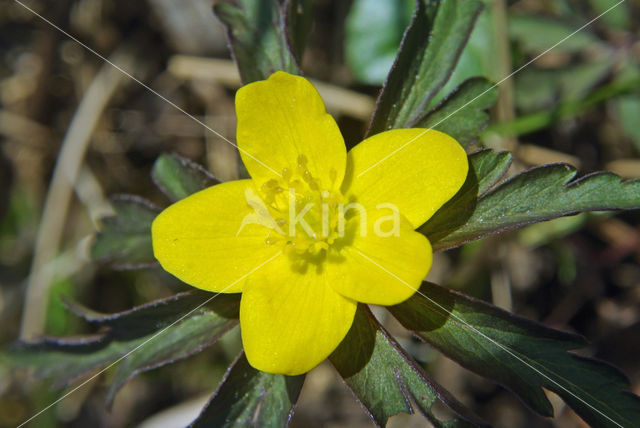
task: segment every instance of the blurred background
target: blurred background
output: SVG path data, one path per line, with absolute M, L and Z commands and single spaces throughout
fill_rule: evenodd
M 153 266 L 135 270 L 89 260 L 91 237 L 101 226 L 100 218 L 113 213 L 111 194 L 137 194 L 162 207 L 170 203 L 151 181 L 150 168 L 161 153 L 174 152 L 201 164 L 223 181 L 245 176 L 234 148 L 198 121 L 233 141 L 235 133 L 234 92 L 241 83 L 226 46 L 224 29 L 212 13 L 212 0 L 90 0 L 26 1 L 0 0 L 0 347 L 7 349 L 18 339 L 43 335 L 70 335 L 90 332 L 90 328 L 60 305 L 61 296 L 68 296 L 100 312 L 118 312 L 189 288 Z M 579 352 L 616 364 L 630 379 L 637 395 L 640 388 L 640 211 L 619 214 L 599 213 L 568 217 L 485 239 L 456 250 L 437 254 L 430 279 L 547 325 L 585 335 L 593 345 Z M 515 153 L 511 174 L 549 162 L 568 162 L 583 174 L 607 168 L 627 178 L 640 178 L 640 1 L 628 0 L 500 84 L 500 98 L 491 113 L 492 121 L 476 144 Z M 358 143 L 364 133 L 380 86 L 393 60 L 414 5 L 412 0 L 315 0 L 314 24 L 302 65 L 305 74 L 316 81 L 329 110 L 337 120 L 349 146 Z M 240 347 L 236 330 L 215 345 L 190 358 L 137 376 L 122 389 L 110 410 L 103 404 L 111 372 L 101 375 L 35 419 L 31 426 L 60 427 L 180 426 L 192 419 L 210 396 Z M 444 94 L 472 75 L 483 75 L 496 83 L 618 2 L 607 0 L 489 0 Z M 502 427 L 580 427 L 583 423 L 556 397 L 550 395 L 558 417 L 554 420 L 538 417 L 503 388 L 470 373 L 413 338 L 382 311 L 377 312 L 388 328 L 434 378 L 489 422 Z M 291 426 L 330 427 L 373 425 L 329 364 L 309 373 Z M 0 365 L 0 426 L 14 427 L 66 392 Z M 425 426 L 424 419 L 401 414 L 391 419 L 390 426 Z M 74 37 L 131 75 L 122 73 L 68 36 Z M 32 303 L 36 293 L 48 296 L 45 306 Z

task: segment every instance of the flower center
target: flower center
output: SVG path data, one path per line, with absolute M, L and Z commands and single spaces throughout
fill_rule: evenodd
M 307 159 L 304 155 L 300 155 L 294 168 L 284 168 L 280 179 L 272 179 L 264 183 L 260 189 L 261 196 L 275 224 L 265 243 L 270 245 L 279 244 L 284 245 L 285 251 L 300 254 L 306 253 L 314 255 L 328 249 L 340 236 L 340 231 L 344 229 L 344 217 L 342 207 L 343 197 L 335 185 L 337 173 L 334 168 L 329 171 L 330 183 L 324 183 L 319 179 L 313 176 L 307 166 Z

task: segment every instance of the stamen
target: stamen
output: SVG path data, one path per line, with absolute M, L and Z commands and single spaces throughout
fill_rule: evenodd
M 274 229 L 265 240 L 266 245 L 282 245 L 285 252 L 295 255 L 319 255 L 323 251 L 328 251 L 332 245 L 340 236 L 337 229 L 339 222 L 338 204 L 344 199 L 335 186 L 337 178 L 337 171 L 333 167 L 329 171 L 330 183 L 325 183 L 315 178 L 307 166 L 309 161 L 305 155 L 299 154 L 296 164 L 282 169 L 282 175 L 280 179 L 270 179 L 261 185 L 262 197 L 268 210 L 265 214 L 273 218 L 278 227 L 278 232 Z M 305 209 L 305 213 L 302 219 L 306 224 L 295 224 L 293 230 L 288 223 L 291 206 L 295 208 L 296 215 Z

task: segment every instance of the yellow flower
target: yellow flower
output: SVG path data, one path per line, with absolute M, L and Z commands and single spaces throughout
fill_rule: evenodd
M 236 95 L 237 141 L 243 162 L 252 178 L 215 185 L 170 206 L 155 219 L 152 228 L 154 254 L 165 270 L 192 286 L 213 292 L 242 293 L 240 309 L 241 336 L 248 361 L 258 370 L 293 375 L 309 371 L 329 356 L 350 329 L 358 302 L 390 306 L 410 298 L 430 269 L 433 253 L 426 237 L 414 231 L 459 190 L 467 175 L 468 163 L 464 149 L 452 138 L 438 131 L 419 129 L 397 129 L 371 136 L 347 152 L 341 133 L 314 87 L 304 78 L 278 71 L 266 80 L 245 85 Z

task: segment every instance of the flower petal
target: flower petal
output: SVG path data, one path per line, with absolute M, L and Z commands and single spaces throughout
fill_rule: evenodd
M 328 274 L 331 278 L 330 282 L 336 291 L 344 296 L 364 303 L 382 305 L 394 305 L 402 302 L 412 296 L 420 286 L 430 269 L 432 261 L 432 248 L 427 238 L 415 231 L 407 220 L 401 217 L 394 223 L 382 211 L 372 217 L 372 213 L 368 211 L 369 219 L 367 233 L 354 233 L 352 242 L 341 250 L 343 260 L 332 263 L 329 256 Z M 375 227 L 376 222 L 380 222 L 378 228 Z M 358 218 L 350 221 L 359 222 Z M 357 229 L 361 226 L 356 224 Z
M 346 163 L 346 150 L 343 138 L 334 119 L 326 113 L 324 104 L 317 91 L 309 81 L 301 77 L 278 71 L 264 81 L 254 82 L 239 89 L 236 95 L 237 133 L 237 140 L 243 162 L 251 176 L 257 181 L 257 188 L 268 180 L 278 178 L 285 168 L 291 170 L 297 168 L 300 154 L 306 157 L 308 169 L 313 177 L 320 179 L 324 189 L 328 189 L 333 180 L 337 189 L 342 182 Z
M 242 295 L 240 310 L 240 319 L 242 339 L 247 358 L 253 367 L 266 372 L 290 375 L 302 374 L 312 369 L 329 356 L 342 340 L 352 324 L 357 304 L 335 292 L 327 281 L 325 271 L 321 265 L 310 264 L 303 270 L 292 269 L 290 258 L 284 254 L 267 264 L 255 274 L 251 276 Z
M 356 198 L 357 202 L 367 207 L 374 207 L 380 203 L 394 203 L 415 229 L 425 222 L 447 201 L 459 190 L 466 178 L 468 170 L 468 161 L 465 151 L 456 140 L 444 133 L 429 129 L 397 129 L 380 133 L 368 138 L 348 152 L 347 170 L 342 190 Z
M 281 249 L 265 244 L 269 232 L 269 228 L 256 224 L 246 224 L 242 227 L 244 216 L 254 213 L 248 205 L 245 191 L 252 188 L 252 180 L 239 180 L 216 185 L 192 195 L 170 206 L 158 215 L 152 225 L 152 234 L 154 254 L 164 269 L 188 284 L 208 291 L 233 293 L 242 291 L 245 277 Z

